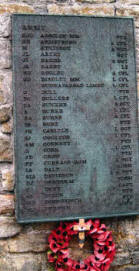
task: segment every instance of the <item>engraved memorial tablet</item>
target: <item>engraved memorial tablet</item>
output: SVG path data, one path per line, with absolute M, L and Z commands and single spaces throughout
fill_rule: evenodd
M 115 216 L 139 213 L 139 179 L 138 168 L 139 162 L 138 153 L 137 100 L 134 34 L 133 18 L 69 16 L 37 15 L 22 15 L 14 14 L 12 23 L 13 39 L 13 69 L 15 133 L 15 156 L 16 178 L 17 212 L 17 218 L 19 222 L 49 221 L 81 218 Z

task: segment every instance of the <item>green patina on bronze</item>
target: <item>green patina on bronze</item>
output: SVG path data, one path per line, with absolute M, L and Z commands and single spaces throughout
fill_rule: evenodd
M 107 17 L 65 16 L 41 15 L 21 15 L 15 14 L 12 21 L 13 43 L 13 72 L 15 147 L 16 184 L 17 206 L 17 220 L 22 223 L 27 222 L 59 220 L 127 215 L 139 213 L 138 139 L 137 114 L 137 92 L 136 81 L 134 27 L 133 18 Z

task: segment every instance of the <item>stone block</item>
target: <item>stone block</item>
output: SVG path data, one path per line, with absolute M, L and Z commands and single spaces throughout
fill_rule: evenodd
M 126 218 L 120 221 L 119 222 L 118 228 L 119 234 L 121 237 L 121 238 L 118 243 L 118 245 L 122 250 L 123 251 L 127 250 L 132 252 L 133 251 L 136 249 L 137 243 L 137 238 L 138 226 L 137 221 L 138 221 L 136 217 L 128 217 L 130 218 Z
M 12 237 L 16 235 L 21 231 L 22 227 L 18 224 L 16 222 L 15 218 L 11 217 L 8 217 L 0 216 L 0 238 L 7 238 Z
M 4 104 L 4 95 L 3 91 L 0 90 L 0 104 Z M 1 79 L 0 78 L 0 80 L 1 80 Z
M 8 240 L 8 245 L 9 251 L 10 253 L 14 253 L 33 252 L 42 252 L 46 251 L 47 244 L 46 243 L 46 239 L 50 232 L 46 231 L 36 231 L 32 230 L 32 231 L 25 232 L 14 238 Z
M 5 252 L 9 251 L 7 249 L 7 240 L 6 239 L 4 240 L 5 239 L 0 239 L 0 260 L 1 258 L 5 253 Z M 1 264 L 1 260 L 0 263 Z M 1 269 L 1 266 L 0 267 Z M 5 271 L 5 270 L 4 269 L 4 271 Z
M 13 155 L 13 151 L 12 150 L 10 141 L 2 137 L 0 137 L 0 162 L 12 162 Z
M 13 170 L 5 169 L 3 169 L 2 172 L 2 177 L 1 181 L 2 191 L 13 191 L 14 187 L 14 181 L 13 174 Z
M 138 251 L 134 251 L 131 255 L 133 263 L 133 264 L 138 265 L 139 265 L 139 249 Z
M 119 6 L 121 4 L 134 5 L 139 5 L 139 1 L 137 0 L 119 0 Z
M 7 14 L 0 14 L 0 37 L 6 37 L 10 36 L 11 32 L 11 20 L 9 15 Z
M 34 231 L 44 231 L 49 232 L 56 228 L 57 227 L 57 223 L 55 222 L 51 222 L 47 223 L 45 222 L 43 223 L 39 223 L 31 224 L 31 225 L 27 227 L 27 230 L 28 232 L 33 230 Z
M 37 254 L 30 253 L 26 254 L 13 254 L 5 255 L 5 257 L 0 258 L 0 271 L 48 271 L 46 263 L 46 254 Z M 48 270 L 50 271 L 50 269 Z
M 3 85 L 4 76 L 1 74 L 0 75 L 0 105 L 4 104 L 5 102 L 5 97 L 4 92 L 2 87 Z
M 115 0 L 77 0 L 75 1 L 85 3 L 86 2 L 94 4 L 98 4 L 109 3 L 113 3 L 117 1 Z
M 0 38 L 0 53 L 1 51 L 0 56 L 0 67 L 1 69 L 5 69 L 6 67 L 6 69 L 11 67 L 11 46 L 9 40 L 7 39 Z
M 125 5 L 119 6 L 119 3 L 118 6 L 116 8 L 116 15 L 119 16 L 131 16 L 135 18 L 135 23 L 136 27 L 139 27 L 139 5 L 137 6 L 133 6 L 135 5 L 128 7 L 130 6 Z
M 72 5 L 71 6 L 66 4 L 59 6 L 55 4 L 48 4 L 47 9 L 48 7 L 48 13 L 51 14 L 69 14 L 86 15 L 97 15 L 101 16 L 105 15 L 110 16 L 114 15 L 114 7 L 105 5 L 98 5 L 94 6 L 86 4 L 82 5 L 76 4 Z
M 0 109 L 0 123 L 6 122 L 10 119 L 11 115 L 11 107 L 7 106 L 2 106 Z
M 121 266 L 126 264 L 130 264 L 131 263 L 131 259 L 129 255 L 129 252 L 125 252 L 127 253 L 116 253 L 116 255 L 113 264 L 112 262 L 112 266 Z
M 139 215 L 137 216 L 136 217 L 136 218 L 133 222 L 133 226 L 135 230 L 135 234 L 137 241 L 138 245 L 139 243 Z
M 113 270 L 116 271 L 139 271 L 139 266 L 136 266 L 130 265 L 128 266 L 123 266 L 122 268 L 118 269 L 117 268 Z
M 4 195 L 0 195 L 0 214 L 13 214 L 14 212 L 14 195 L 8 195 L 10 194 L 6 195 L 8 194 Z
M 8 122 L 2 124 L 1 130 L 3 134 L 11 134 L 13 129 L 12 121 L 8 121 Z
M 0 71 L 0 105 L 6 104 L 8 103 L 12 104 L 13 100 L 12 85 L 12 75 L 11 71 Z
M 14 3 L 12 4 L 0 4 L 0 14 L 9 13 L 34 13 L 34 9 L 30 6 L 23 4 L 18 4 Z

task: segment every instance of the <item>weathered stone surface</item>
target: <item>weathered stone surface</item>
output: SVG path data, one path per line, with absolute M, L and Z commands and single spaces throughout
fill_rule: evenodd
M 129 7 L 125 5 L 124 7 L 124 5 L 121 7 L 119 7 L 119 4 L 116 9 L 116 15 L 119 16 L 132 16 L 136 19 L 135 20 L 136 27 L 139 27 L 139 6 L 133 6 Z
M 118 222 L 116 234 L 117 245 L 117 249 L 121 251 L 133 251 L 135 248 L 137 243 L 136 230 L 134 224 L 135 222 L 136 224 L 136 218 L 132 217 L 127 218 L 123 219 L 120 219 Z
M 0 271 L 48 271 L 46 264 L 46 257 L 45 253 L 43 254 L 35 254 L 30 253 L 26 254 L 10 254 L 0 259 Z M 48 270 L 50 271 L 50 269 Z
M 0 14 L 9 13 L 33 13 L 34 11 L 34 9 L 30 6 L 22 4 L 18 4 L 15 3 L 11 4 L 0 4 Z
M 1 239 L 0 240 L 0 257 L 4 255 L 6 251 L 7 252 L 8 251 L 7 248 L 8 248 L 7 245 L 7 240 Z M 0 259 L 0 264 L 1 266 L 1 257 Z M 2 267 L 0 267 L 0 268 L 1 268 Z
M 3 91 L 0 91 L 0 104 L 3 104 L 4 102 L 4 96 Z
M 52 230 L 56 228 L 57 227 L 57 223 L 55 222 L 44 223 L 46 222 L 42 223 L 38 223 L 32 224 L 29 226 L 28 226 L 27 230 L 28 232 L 33 230 L 34 231 L 46 231 L 47 232 Z
M 12 159 L 13 155 L 10 141 L 4 138 L 0 137 L 0 162 L 12 162 Z
M 14 212 L 14 196 L 12 195 L 0 195 L 0 214 L 13 214 Z
M 114 262 L 113 261 L 112 266 L 121 266 L 126 264 L 130 264 L 131 263 L 131 259 L 129 255 L 129 252 L 125 252 L 127 253 L 117 253 L 115 257 Z
M 135 29 L 136 39 L 136 64 L 137 72 L 139 72 L 139 28 L 137 28 Z
M 11 115 L 11 107 L 7 106 L 4 106 L 0 108 L 0 123 L 1 123 L 5 122 L 9 120 Z
M 3 170 L 2 171 L 2 178 L 1 182 L 2 184 L 2 190 L 5 191 L 13 191 L 14 187 L 13 171 L 14 170 L 5 169 Z
M 5 99 L 4 96 L 4 91 L 2 90 L 2 86 L 4 78 L 4 77 L 1 73 L 0 76 L 0 104 L 4 104 Z
M 22 227 L 18 224 L 16 223 L 15 218 L 9 217 L 0 216 L 0 238 L 5 238 L 12 237 L 16 235 L 21 231 Z
M 102 222 L 106 223 L 108 229 L 112 230 L 113 237 L 116 244 L 116 252 L 118 255 L 123 254 L 123 255 L 127 253 L 135 251 L 139 242 L 139 235 L 137 235 L 137 233 L 139 234 L 139 220 L 137 216 L 133 216 L 126 218 L 127 217 L 116 218 L 105 220 Z
M 77 2 L 88 2 L 94 4 L 107 3 L 113 3 L 117 1 L 115 0 L 77 0 Z
M 138 265 L 139 265 L 139 250 L 134 252 L 131 254 L 131 255 L 133 262 L 133 264 Z
M 22 233 L 18 236 L 9 240 L 8 239 L 8 244 L 9 252 L 13 253 L 17 252 L 41 252 L 46 251 L 46 237 L 51 233 L 47 231 L 33 231 L 33 230 L 28 232 Z
M 11 30 L 11 23 L 10 16 L 8 14 L 4 14 L 2 15 L 1 13 L 0 18 L 0 37 L 6 37 L 10 36 Z
M 5 104 L 10 103 L 11 105 L 13 101 L 12 92 L 12 75 L 11 71 L 0 71 L 0 104 Z
M 109 16 L 114 15 L 114 8 L 111 6 L 104 5 L 100 6 L 84 5 L 75 4 L 71 6 L 67 5 L 68 4 L 59 6 L 55 4 L 48 4 L 48 6 L 47 6 L 49 14 L 71 14 L 94 15 L 107 15 Z
M 130 265 L 128 266 L 123 266 L 123 267 L 118 269 L 117 267 L 113 269 L 112 270 L 113 271 L 139 271 L 139 266 L 134 266 Z M 111 270 L 110 270 L 110 271 L 111 271 Z
M 119 0 L 119 5 L 120 3 L 123 4 L 123 3 L 129 5 L 127 4 L 132 5 L 139 5 L 139 1 L 137 0 Z
M 7 134 L 11 134 L 13 129 L 13 126 L 11 121 L 7 122 L 2 124 L 2 128 L 1 129 L 2 133 Z
M 0 58 L 0 67 L 1 69 L 10 68 L 11 64 L 11 55 L 10 42 L 6 39 L 0 38 L 0 53 L 1 51 Z

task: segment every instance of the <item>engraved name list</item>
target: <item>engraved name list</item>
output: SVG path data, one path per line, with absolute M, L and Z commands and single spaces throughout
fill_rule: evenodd
M 139 204 L 137 197 L 137 191 L 139 191 L 138 176 L 138 144 L 137 121 L 137 100 L 135 67 L 133 19 L 63 16 L 29 15 L 13 15 L 13 52 L 14 86 L 15 130 L 15 157 L 17 188 L 17 218 L 19 222 L 46 221 L 69 219 L 84 217 L 94 217 L 122 215 L 137 213 Z

